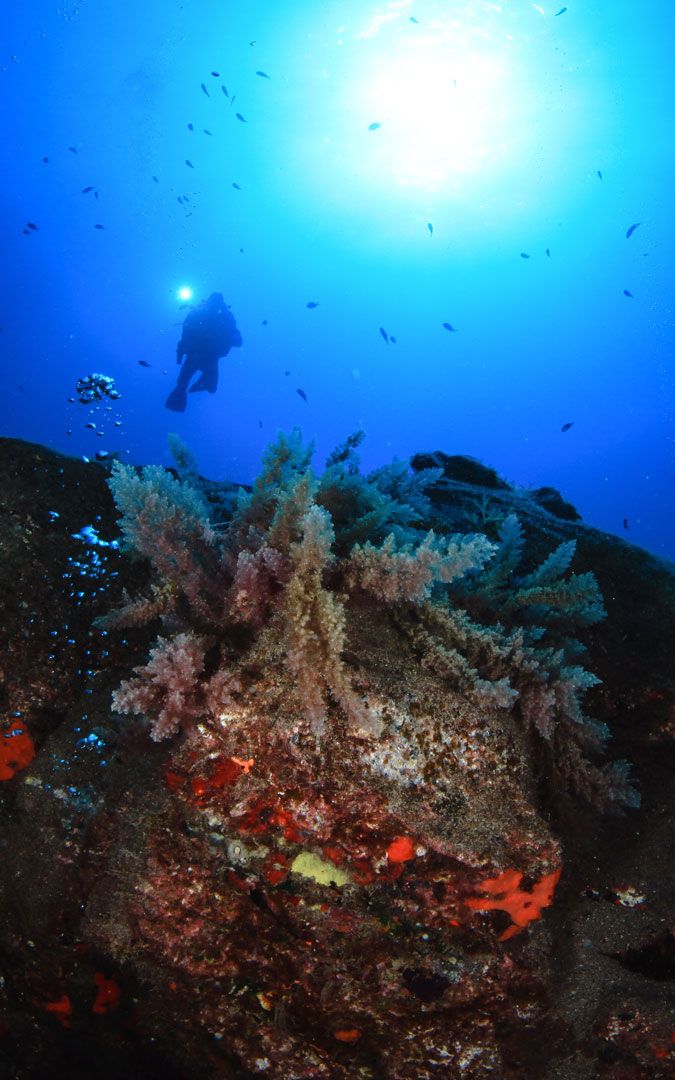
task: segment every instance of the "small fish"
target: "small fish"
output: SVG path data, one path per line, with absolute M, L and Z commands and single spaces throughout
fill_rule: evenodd
M 241 190 L 241 188 L 239 184 L 235 182 L 232 182 L 232 187 L 237 190 Z
M 97 223 L 94 226 L 94 228 L 100 230 L 104 230 L 105 228 L 105 226 L 103 224 Z
M 445 321 L 442 325 L 447 331 L 452 332 L 457 332 L 456 328 L 453 327 L 450 323 L 446 322 Z
M 42 162 L 45 163 L 49 163 L 49 158 L 47 157 L 43 157 Z
M 246 123 L 247 122 L 241 113 L 239 113 L 239 112 L 235 114 L 237 119 L 241 121 L 242 123 Z
M 157 176 L 153 174 L 152 178 L 154 182 L 158 183 L 160 182 Z
M 115 421 L 113 426 L 120 427 L 122 426 L 122 421 Z
M 95 425 L 96 424 L 89 422 L 85 424 L 85 429 L 95 430 Z
M 369 131 L 373 131 L 377 130 L 382 126 L 381 122 L 374 122 L 370 124 L 369 123 L 368 129 Z
M 519 256 L 523 259 L 529 259 L 530 257 L 529 253 L 521 252 Z
M 70 146 L 69 148 L 68 146 L 69 151 L 75 154 L 77 154 L 77 149 L 74 147 Z
M 90 192 L 95 189 L 93 185 L 90 186 L 87 186 L 81 190 L 81 193 L 85 194 Z
M 94 190 L 94 196 L 97 201 L 99 198 L 99 194 L 97 190 Z
M 626 289 L 624 289 L 623 292 L 624 295 L 629 298 L 634 298 L 633 294 L 629 291 Z
M 220 73 L 216 71 L 211 71 L 211 76 L 217 78 L 221 77 L 220 76 Z
M 597 174 L 598 178 L 602 181 L 603 179 L 603 175 L 601 171 L 602 170 L 597 170 Z
M 205 84 L 203 82 L 200 84 L 202 90 L 206 96 L 210 96 L 209 92 Z
M 228 90 L 227 92 L 227 87 L 223 84 L 222 83 L 221 88 L 221 89 L 223 93 L 226 97 L 229 97 Z
M 38 231 L 38 227 L 35 223 L 31 222 L 27 222 L 27 228 L 34 231 Z
M 623 518 L 623 528 L 626 530 L 630 529 L 629 528 L 629 523 L 627 518 Z
M 255 47 L 257 43 L 256 40 L 253 40 L 249 42 L 249 46 L 251 47 Z
M 561 432 L 566 432 L 572 428 L 574 422 L 568 422 L 564 424 L 563 424 L 561 428 Z
M 314 301 L 310 301 L 306 303 L 306 307 L 309 309 L 313 309 L 319 306 L 319 302 Z
M 202 129 L 203 133 L 209 136 L 212 136 L 213 133 L 208 129 Z
M 192 169 L 194 168 L 194 166 L 192 162 L 188 159 L 185 159 L 185 164 Z
M 431 223 L 427 223 L 427 228 L 430 236 L 434 235 L 433 234 L 433 224 Z
M 257 70 L 255 74 L 260 77 L 265 79 L 270 80 L 271 77 L 265 72 L 261 70 Z
M 268 325 L 268 321 L 267 319 L 263 319 L 262 321 L 262 325 L 264 326 Z
M 261 430 L 263 425 L 261 420 L 259 420 L 258 423 L 259 428 L 260 428 Z
M 414 17 L 411 16 L 409 20 L 412 23 L 418 24 L 418 20 Z
M 396 338 L 390 335 L 389 341 L 393 344 L 396 344 L 397 340 Z
M 230 103 L 230 107 L 232 106 L 235 100 L 237 95 L 235 94 L 231 96 Z
M 550 258 L 550 249 L 546 247 L 545 252 L 548 258 L 549 256 Z
M 563 14 L 568 10 L 567 7 L 563 7 L 557 12 L 556 12 L 554 17 L 557 17 Z
M 289 371 L 291 370 L 287 370 L 285 371 L 284 372 L 284 376 L 289 376 L 291 372 Z
M 192 123 L 188 123 L 187 126 L 189 131 L 194 131 L 194 126 Z
M 140 360 L 136 363 L 140 366 L 147 368 L 151 367 L 150 363 L 144 360 Z
M 297 389 L 296 392 L 304 401 L 307 401 L 307 396 L 304 390 L 300 389 Z
M 643 223 L 638 222 L 631 225 L 628 229 L 626 233 L 626 239 L 629 239 L 636 229 Z
M 382 336 L 386 344 L 390 340 L 386 331 L 383 327 L 380 327 L 379 330 L 380 335 Z

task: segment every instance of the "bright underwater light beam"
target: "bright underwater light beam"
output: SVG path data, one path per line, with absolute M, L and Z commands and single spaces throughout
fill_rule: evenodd
M 507 56 L 493 44 L 451 44 L 444 33 L 416 44 L 414 49 L 381 57 L 361 86 L 366 112 L 364 128 L 377 121 L 381 126 L 368 137 L 382 141 L 373 147 L 373 169 L 403 186 L 410 185 L 434 189 L 463 174 L 479 172 L 494 167 L 517 139 L 515 115 L 520 111 L 518 80 L 513 78 Z
M 183 286 L 178 289 L 177 294 L 178 298 L 182 301 L 187 301 L 191 300 L 193 295 L 193 290 L 187 286 Z

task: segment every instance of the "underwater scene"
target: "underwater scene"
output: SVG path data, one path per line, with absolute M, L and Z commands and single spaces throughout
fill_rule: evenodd
M 675 505 L 674 347 L 675 8 L 664 1 L 535 4 L 528 0 L 143 0 L 33 0 L 3 10 L 0 59 L 3 257 L 0 327 L 0 1080 L 250 1080 L 667 1080 L 675 1075 Z

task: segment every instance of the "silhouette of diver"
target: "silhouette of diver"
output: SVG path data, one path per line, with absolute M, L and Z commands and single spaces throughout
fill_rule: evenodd
M 184 412 L 187 404 L 187 392 L 207 391 L 215 394 L 218 382 L 218 359 L 227 355 L 232 347 L 242 346 L 242 339 L 234 319 L 221 293 L 215 292 L 187 316 L 183 324 L 182 335 L 176 349 L 177 363 L 183 364 L 175 387 L 166 400 L 165 407 L 175 412 Z M 197 372 L 201 373 L 198 379 L 189 387 L 190 380 Z

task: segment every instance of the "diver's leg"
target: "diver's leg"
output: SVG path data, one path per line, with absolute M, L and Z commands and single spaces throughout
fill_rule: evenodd
M 202 378 L 204 382 L 204 387 L 209 393 L 213 394 L 216 392 L 218 384 L 218 361 L 216 358 L 203 373 Z
M 197 369 L 194 358 L 186 357 L 180 371 L 174 388 L 165 401 L 165 407 L 174 412 L 184 412 L 187 404 L 187 387 L 190 381 Z
M 184 361 L 177 379 L 176 387 L 182 389 L 186 389 L 194 374 L 199 370 L 195 358 L 188 356 Z
M 218 359 L 211 361 L 202 361 L 200 378 L 190 387 L 190 392 L 207 391 L 210 393 L 215 393 L 218 382 Z

